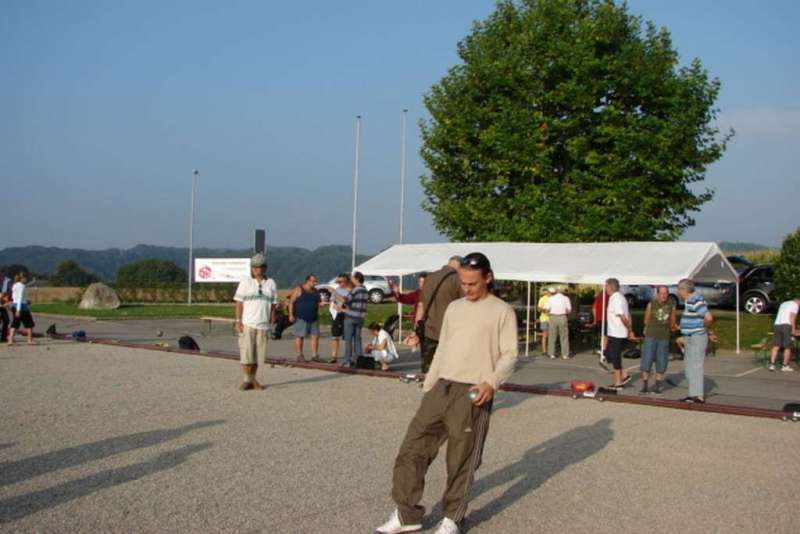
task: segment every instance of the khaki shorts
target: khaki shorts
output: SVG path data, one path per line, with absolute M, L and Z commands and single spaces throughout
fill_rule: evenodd
M 268 340 L 268 331 L 256 329 L 248 326 L 244 326 L 244 332 L 238 335 L 238 340 L 240 352 L 240 362 L 244 365 L 255 365 L 259 363 L 264 363 L 267 356 Z

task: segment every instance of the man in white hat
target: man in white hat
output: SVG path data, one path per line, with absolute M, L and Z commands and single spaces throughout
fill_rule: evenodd
M 265 388 L 255 379 L 259 361 L 264 362 L 267 356 L 268 334 L 272 325 L 278 293 L 274 280 L 266 278 L 267 264 L 264 254 L 258 253 L 251 258 L 251 275 L 240 282 L 234 295 L 235 307 L 235 328 L 239 336 L 240 360 L 242 365 L 243 379 L 240 389 L 245 390 L 255 389 L 260 390 Z

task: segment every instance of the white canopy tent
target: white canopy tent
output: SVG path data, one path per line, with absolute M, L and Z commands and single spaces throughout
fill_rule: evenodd
M 550 282 L 592 284 L 603 284 L 608 277 L 617 278 L 621 284 L 636 285 L 672 285 L 685 278 L 704 283 L 736 283 L 737 354 L 740 350 L 739 295 L 738 276 L 717 244 L 712 242 L 658 242 L 567 243 L 508 243 L 504 242 L 411 244 L 395 245 L 355 268 L 366 275 L 401 276 L 438 269 L 453 255 L 465 255 L 471 252 L 481 252 L 490 258 L 496 279 L 528 282 L 528 310 L 530 310 L 530 282 Z

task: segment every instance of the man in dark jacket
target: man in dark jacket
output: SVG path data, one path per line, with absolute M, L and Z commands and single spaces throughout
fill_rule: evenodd
M 421 349 L 422 355 L 422 362 L 421 369 L 422 373 L 427 373 L 429 369 L 438 345 L 444 313 L 451 302 L 464 296 L 458 276 L 461 257 L 453 256 L 446 265 L 439 270 L 429 274 L 426 278 L 421 295 L 422 304 L 419 308 L 425 326 Z

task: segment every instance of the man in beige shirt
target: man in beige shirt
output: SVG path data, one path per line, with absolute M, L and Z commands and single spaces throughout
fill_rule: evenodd
M 443 498 L 444 517 L 435 534 L 458 534 L 466 512 L 469 490 L 476 470 L 480 463 L 495 392 L 512 374 L 518 357 L 517 324 L 514 309 L 491 293 L 493 276 L 489 260 L 482 253 L 472 253 L 462 258 L 458 275 L 465 297 L 450 303 L 444 315 L 438 346 L 424 384 L 424 394 L 421 404 L 408 429 L 395 462 L 392 496 L 398 507 L 388 521 L 375 531 L 381 534 L 420 531 L 425 510 L 419 503 L 423 494 L 425 474 L 442 444 L 447 441 L 447 484 Z

